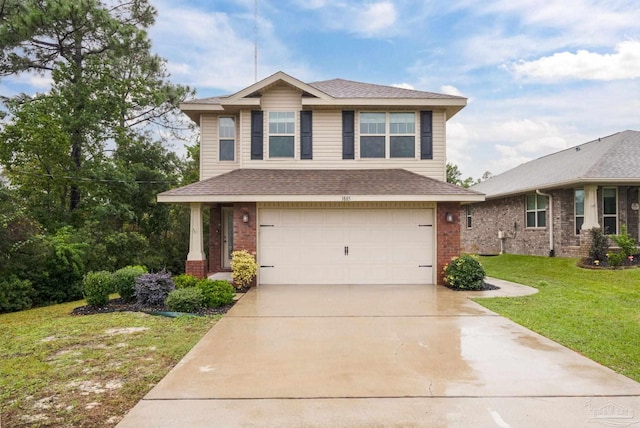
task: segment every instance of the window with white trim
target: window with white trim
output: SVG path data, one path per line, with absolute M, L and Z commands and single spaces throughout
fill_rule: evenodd
M 603 219 L 603 230 L 605 234 L 617 234 L 618 215 L 617 213 L 618 199 L 617 188 L 613 187 L 614 188 L 603 188 L 602 193 Z
M 295 112 L 269 112 L 269 123 L 268 127 L 269 133 L 269 158 L 294 158 L 295 149 Z
M 469 204 L 465 206 L 466 226 L 467 229 L 471 229 L 472 227 L 472 220 L 473 208 L 471 204 Z
M 220 117 L 218 121 L 219 141 L 219 161 L 235 161 L 235 118 L 231 117 Z
M 547 198 L 548 197 L 536 194 L 526 195 L 526 228 L 541 228 L 546 227 L 546 218 Z
M 583 189 L 576 189 L 574 193 L 574 204 L 575 226 L 575 232 L 578 236 L 581 232 L 582 225 L 584 224 L 584 203 L 585 193 Z
M 414 112 L 361 112 L 359 115 L 360 147 L 360 158 L 415 158 L 416 146 L 415 148 L 416 116 Z

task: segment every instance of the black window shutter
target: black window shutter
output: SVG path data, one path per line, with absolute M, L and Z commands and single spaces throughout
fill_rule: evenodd
M 257 110 L 251 110 L 251 160 L 259 160 L 263 159 L 263 111 Z
M 300 111 L 301 147 L 301 159 L 313 159 L 312 140 L 312 111 L 308 110 Z
M 433 159 L 433 138 L 432 111 L 421 111 L 420 114 L 421 138 L 420 142 L 421 152 L 421 159 Z
M 355 159 L 355 154 L 354 150 L 355 140 L 354 125 L 355 115 L 354 111 L 344 111 L 342 112 L 343 146 L 343 159 Z

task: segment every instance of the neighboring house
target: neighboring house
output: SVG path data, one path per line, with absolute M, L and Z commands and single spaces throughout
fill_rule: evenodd
M 589 229 L 600 228 L 607 234 L 618 234 L 622 225 L 626 225 L 631 236 L 638 242 L 640 238 L 639 196 L 640 186 L 640 132 L 628 130 L 555 153 L 524 164 L 472 187 L 472 189 L 486 194 L 486 202 L 464 205 L 461 210 L 462 252 L 488 254 L 501 252 L 536 255 L 587 256 L 591 241 Z
M 446 121 L 466 106 L 466 98 L 337 79 L 306 84 L 281 71 L 232 95 L 195 100 L 181 104 L 181 110 L 200 126 L 200 182 L 159 194 L 159 202 L 182 203 L 191 205 L 191 240 L 186 265 L 187 273 L 199 276 L 230 270 L 231 251 L 245 249 L 256 255 L 259 266 L 257 284 L 384 284 L 437 283 L 443 265 L 460 251 L 460 229 L 457 217 L 461 202 L 484 201 L 484 195 L 446 183 Z M 203 248 L 202 207 L 208 207 L 210 215 L 208 263 Z

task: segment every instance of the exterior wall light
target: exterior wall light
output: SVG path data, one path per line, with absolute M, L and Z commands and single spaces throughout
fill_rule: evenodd
M 447 212 L 445 216 L 445 218 L 446 222 L 450 223 L 454 223 L 454 217 L 453 213 L 449 212 Z
M 249 221 L 249 214 L 246 212 L 244 212 L 242 216 L 242 220 L 244 223 L 248 223 Z

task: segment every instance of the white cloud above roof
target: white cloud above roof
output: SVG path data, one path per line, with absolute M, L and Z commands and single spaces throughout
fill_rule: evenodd
M 575 53 L 567 52 L 560 52 L 531 61 L 520 61 L 507 67 L 518 77 L 552 82 L 566 79 L 593 80 L 607 80 L 634 79 L 640 77 L 640 41 L 625 41 L 616 45 L 615 52 L 602 54 L 585 50 L 579 50 Z

